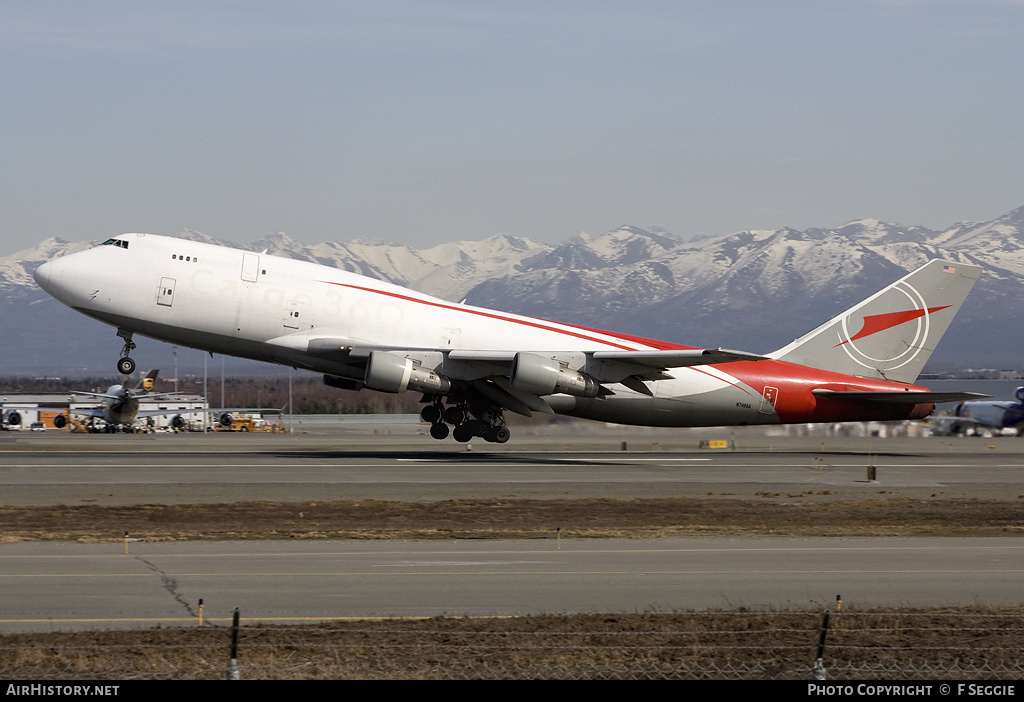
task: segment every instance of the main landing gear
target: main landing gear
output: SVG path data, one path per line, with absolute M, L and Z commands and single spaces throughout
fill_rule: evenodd
M 506 426 L 501 407 L 494 405 L 479 414 L 479 418 L 474 418 L 473 413 L 469 410 L 468 403 L 464 401 L 456 405 L 445 407 L 441 396 L 433 396 L 431 403 L 424 407 L 421 413 L 421 419 L 431 424 L 430 433 L 433 438 L 443 440 L 451 434 L 456 441 L 465 443 L 478 436 L 489 442 L 496 443 L 506 443 L 510 437 L 510 432 Z M 455 429 L 449 429 L 450 424 Z
M 118 372 L 124 375 L 130 375 L 136 370 L 136 362 L 128 356 L 136 348 L 136 344 L 132 341 L 133 333 L 122 329 L 118 329 L 117 335 L 122 338 L 125 342 L 121 352 L 121 357 L 117 363 L 117 368 Z

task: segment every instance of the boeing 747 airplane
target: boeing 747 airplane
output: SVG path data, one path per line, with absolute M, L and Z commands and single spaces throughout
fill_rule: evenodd
M 105 393 L 77 391 L 72 394 L 101 398 L 104 402 L 103 406 L 92 409 L 79 409 L 69 410 L 70 413 L 94 419 L 99 419 L 109 426 L 130 426 L 138 416 L 157 416 L 175 413 L 179 410 L 151 410 L 140 411 L 140 400 L 144 397 L 150 399 L 177 395 L 173 392 L 152 393 L 159 370 L 150 370 L 134 389 L 122 384 L 111 385 Z M 64 428 L 68 422 L 63 415 L 58 415 L 54 420 L 54 426 L 59 429 Z
M 953 417 L 939 417 L 940 425 L 945 424 L 951 433 L 957 434 L 987 430 L 998 433 L 1008 429 L 1015 431 L 1018 436 L 1024 436 L 1024 386 L 1016 388 L 1013 400 L 977 400 L 960 403 L 955 409 Z
M 432 437 L 468 441 L 476 435 L 500 444 L 510 439 L 503 414 L 557 413 L 608 422 L 669 427 L 915 419 L 931 415 L 935 403 L 986 397 L 973 393 L 935 393 L 913 383 L 981 272 L 980 267 L 940 260 L 932 261 L 781 349 L 765 354 L 694 347 L 602 331 L 454 303 L 335 268 L 219 246 L 148 234 L 123 234 L 93 248 L 49 261 L 34 271 L 37 284 L 63 304 L 114 327 L 124 343 L 117 370 L 130 375 L 135 334 L 208 351 L 321 372 L 326 384 L 348 390 L 422 393 Z

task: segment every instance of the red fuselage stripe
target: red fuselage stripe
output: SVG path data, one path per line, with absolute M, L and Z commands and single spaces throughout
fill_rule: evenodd
M 428 306 L 504 321 L 562 334 L 624 350 L 637 350 L 622 343 L 627 341 L 661 350 L 692 348 L 659 341 L 636 337 L 626 337 L 610 334 L 606 332 L 567 325 L 570 329 L 556 327 L 543 320 L 519 319 L 506 316 L 502 314 L 420 299 L 410 296 L 359 286 L 329 281 L 321 281 L 335 286 L 344 287 L 369 293 L 378 294 Z M 590 336 L 580 333 L 573 329 L 600 334 L 606 334 L 616 340 L 611 341 Z

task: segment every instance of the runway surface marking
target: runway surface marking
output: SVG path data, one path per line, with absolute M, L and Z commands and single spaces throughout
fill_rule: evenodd
M 79 464 L 78 469 L 130 468 L 139 472 L 176 468 L 192 469 L 197 468 L 241 469 L 254 472 L 266 469 L 286 468 L 291 469 L 315 469 L 338 468 L 347 469 L 366 468 L 387 469 L 391 467 L 388 463 L 300 463 L 296 462 L 280 463 L 229 463 L 196 461 L 187 463 L 153 463 L 146 465 L 131 462 Z M 655 462 L 662 464 L 687 460 L 705 462 L 714 468 L 789 468 L 812 469 L 818 471 L 853 468 L 862 469 L 869 464 L 877 468 L 923 469 L 928 468 L 976 468 L 975 463 L 883 463 L 875 461 L 864 461 L 853 463 L 827 463 L 812 465 L 810 461 L 791 463 L 717 463 L 710 459 L 664 459 Z M 434 468 L 582 468 L 614 462 L 624 466 L 640 461 L 625 459 L 574 459 L 570 460 L 522 463 L 457 461 L 453 462 L 419 461 L 412 459 L 398 459 L 402 462 L 428 464 Z M 55 463 L 0 463 L 0 472 L 10 469 L 68 468 L 67 464 Z M 1016 469 L 1024 467 L 1024 463 L 1011 464 L 999 464 L 991 467 Z

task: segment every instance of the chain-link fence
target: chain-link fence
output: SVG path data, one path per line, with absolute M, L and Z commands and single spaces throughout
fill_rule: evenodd
M 844 680 L 1016 680 L 1022 677 L 1021 653 L 1024 640 L 1024 610 L 995 612 L 979 609 L 952 612 L 898 611 L 844 612 L 825 617 L 822 612 L 723 612 L 467 618 L 341 622 L 304 626 L 269 626 L 243 622 L 237 631 L 237 651 L 232 655 L 232 628 L 228 627 L 3 635 L 0 639 L 0 678 L 20 680 L 79 680 L 225 679 L 233 661 L 240 679 L 482 679 L 651 680 L 656 679 L 811 680 L 815 675 Z

